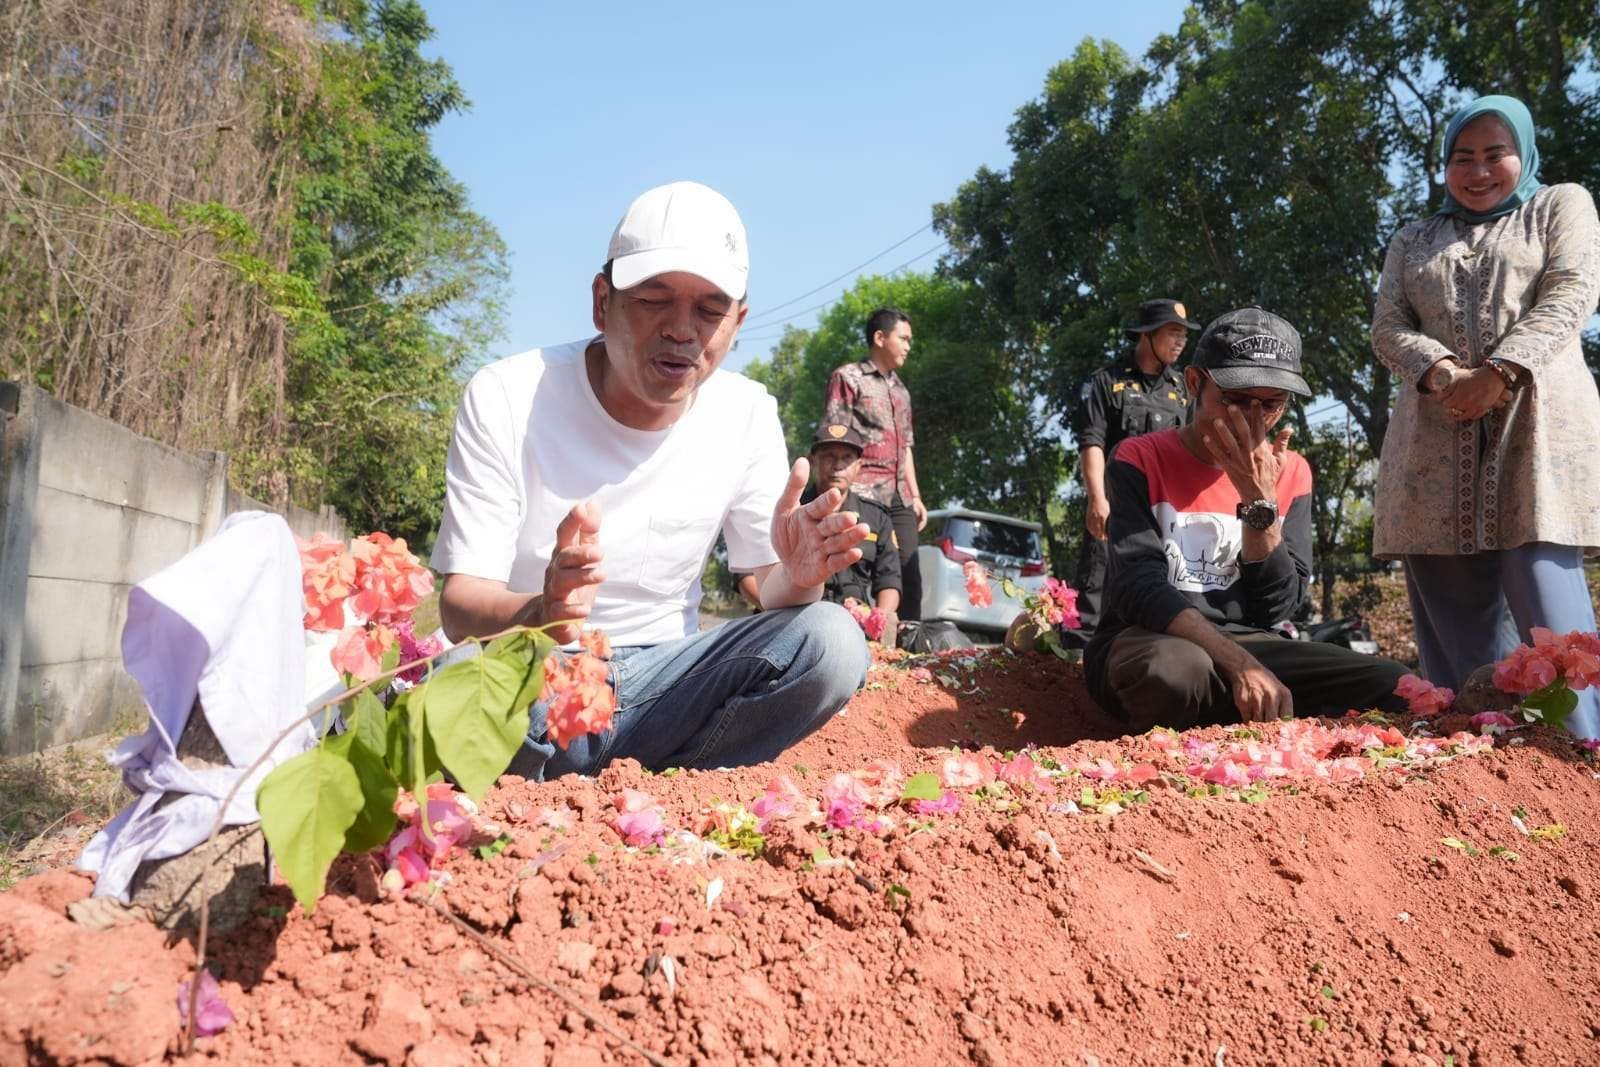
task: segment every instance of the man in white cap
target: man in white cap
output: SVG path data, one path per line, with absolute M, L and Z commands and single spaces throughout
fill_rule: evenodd
M 570 644 L 583 624 L 606 631 L 615 649 L 610 672 L 619 707 L 611 729 L 558 750 L 546 739 L 544 708 L 536 704 L 527 743 L 511 770 L 532 777 L 594 772 L 614 758 L 632 757 L 649 768 L 733 766 L 769 760 L 831 718 L 864 682 L 869 657 L 860 629 L 843 608 L 820 600 L 825 580 L 856 561 L 868 528 L 844 511 L 837 490 L 800 505 L 809 470 L 805 458 L 789 467 L 775 401 L 759 384 L 720 367 L 747 312 L 748 256 L 744 226 L 730 202 L 702 184 L 681 181 L 649 190 L 631 204 L 612 236 L 606 263 L 592 283 L 593 338 L 510 356 L 481 369 L 468 385 L 457 417 L 447 467 L 447 504 L 431 562 L 446 577 L 439 608 L 450 639 L 571 619 L 552 636 Z M 756 575 L 763 612 L 699 633 L 700 572 L 720 531 L 727 543 L 730 569 Z

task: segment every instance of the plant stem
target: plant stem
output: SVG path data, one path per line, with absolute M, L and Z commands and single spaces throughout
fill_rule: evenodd
M 638 1053 L 655 1067 L 674 1067 L 670 1062 L 642 1047 L 589 1010 L 576 996 L 557 984 L 538 976 L 516 956 L 500 947 L 452 911 L 440 900 L 433 898 L 428 901 L 432 908 L 452 922 L 486 951 L 521 977 L 561 999 L 594 1026 L 624 1046 Z

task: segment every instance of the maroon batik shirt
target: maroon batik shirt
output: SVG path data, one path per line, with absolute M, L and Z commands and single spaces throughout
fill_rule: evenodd
M 883 373 L 870 359 L 838 367 L 831 375 L 826 389 L 824 424 L 845 424 L 857 429 L 865 443 L 860 469 L 852 488 L 855 493 L 887 508 L 892 506 L 897 494 L 908 506 L 912 497 L 903 466 L 904 451 L 914 446 L 911 397 L 905 385 L 895 372 Z

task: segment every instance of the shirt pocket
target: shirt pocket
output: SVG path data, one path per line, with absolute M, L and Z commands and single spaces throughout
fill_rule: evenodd
M 646 526 L 639 586 L 646 591 L 670 599 L 682 599 L 701 574 L 721 517 L 702 511 L 673 511 L 654 514 Z

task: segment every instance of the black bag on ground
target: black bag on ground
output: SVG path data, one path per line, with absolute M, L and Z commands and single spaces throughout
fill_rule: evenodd
M 898 636 L 898 647 L 910 652 L 921 653 L 973 647 L 973 643 L 954 623 L 947 621 L 915 621 L 901 624 Z

